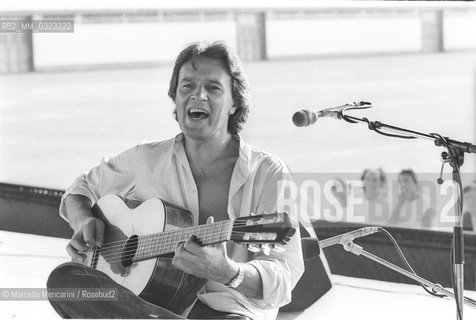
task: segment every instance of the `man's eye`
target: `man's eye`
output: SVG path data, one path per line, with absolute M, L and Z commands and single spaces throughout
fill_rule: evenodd
M 187 89 L 192 87 L 191 84 L 184 84 L 183 83 L 182 88 L 186 88 Z
M 208 90 L 211 91 L 215 92 L 220 91 L 220 88 L 216 86 L 209 86 Z

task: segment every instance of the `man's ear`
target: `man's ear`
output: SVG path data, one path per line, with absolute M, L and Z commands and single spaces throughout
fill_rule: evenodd
M 176 107 L 175 109 L 174 107 L 173 114 L 173 118 L 176 119 L 174 120 L 178 122 L 177 113 Z
M 232 107 L 229 112 L 230 115 L 233 115 L 236 111 L 236 107 L 232 106 Z

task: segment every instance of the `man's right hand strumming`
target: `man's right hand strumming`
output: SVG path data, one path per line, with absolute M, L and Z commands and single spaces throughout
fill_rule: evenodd
M 93 247 L 98 246 L 102 246 L 105 226 L 103 221 L 94 217 L 91 211 L 91 205 L 90 201 L 87 197 L 79 195 L 69 195 L 66 200 L 67 216 L 70 225 L 74 231 L 74 234 L 66 248 L 67 252 L 71 256 L 73 261 L 81 263 L 86 257 L 86 255 L 81 253 L 87 251 Z

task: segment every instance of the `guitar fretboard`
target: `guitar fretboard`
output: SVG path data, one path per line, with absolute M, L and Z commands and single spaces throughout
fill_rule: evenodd
M 138 247 L 135 255 L 133 261 L 145 260 L 165 254 L 170 253 L 174 251 L 177 243 L 186 241 L 194 234 L 201 245 L 208 245 L 230 240 L 233 223 L 233 221 L 228 220 L 215 223 L 168 231 L 139 237 Z

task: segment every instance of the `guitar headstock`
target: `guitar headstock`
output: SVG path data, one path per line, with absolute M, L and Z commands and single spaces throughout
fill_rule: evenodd
M 233 221 L 233 226 L 230 240 L 245 245 L 251 251 L 255 252 L 263 250 L 265 254 L 270 252 L 270 247 L 278 251 L 280 250 L 279 244 L 283 245 L 287 243 L 294 234 L 296 230 L 286 212 L 279 212 L 277 213 L 259 215 L 252 215 L 245 217 L 241 217 Z

